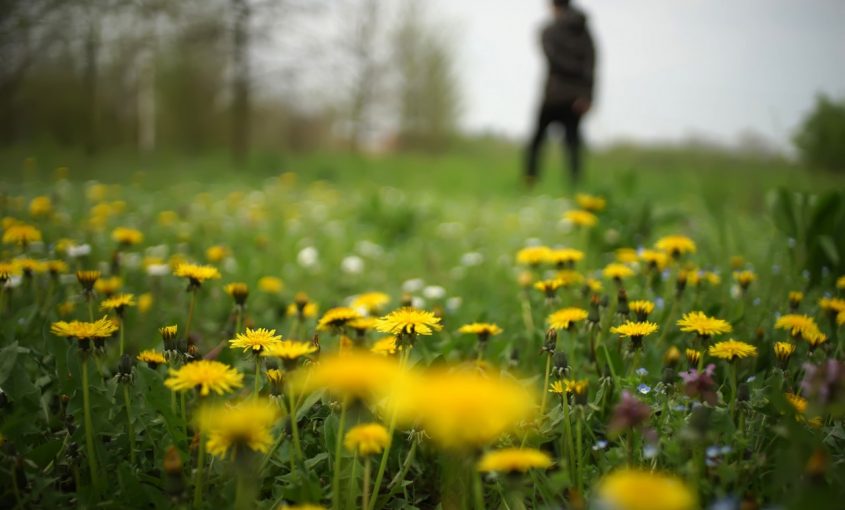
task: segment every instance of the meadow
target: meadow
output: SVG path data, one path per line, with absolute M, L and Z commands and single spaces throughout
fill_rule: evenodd
M 698 508 L 835 508 L 845 493 L 845 367 L 842 342 L 845 306 L 845 179 L 811 172 L 784 161 L 724 155 L 705 151 L 617 149 L 591 155 L 588 178 L 576 192 L 567 185 L 551 152 L 540 185 L 527 192 L 518 178 L 519 153 L 505 144 L 477 143 L 443 155 L 258 154 L 238 167 L 219 154 L 165 155 L 147 158 L 116 152 L 91 159 L 79 153 L 32 147 L 0 150 L 3 232 L 0 266 L 0 407 L 0 506 L 14 508 L 96 507 L 109 508 L 574 508 L 633 510 L 690 510 Z

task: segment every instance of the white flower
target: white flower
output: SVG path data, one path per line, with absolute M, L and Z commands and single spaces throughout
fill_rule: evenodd
M 446 309 L 451 312 L 455 312 L 461 307 L 462 303 L 462 297 L 452 297 L 446 300 Z
M 359 274 L 363 272 L 364 268 L 364 263 L 363 259 L 355 255 L 351 255 L 344 258 L 341 263 L 341 267 L 342 271 L 348 274 Z
M 432 300 L 438 300 L 444 298 L 446 295 L 446 290 L 440 286 L 428 286 L 423 289 L 422 293 L 425 298 Z
M 149 264 L 146 269 L 147 274 L 151 276 L 163 276 L 168 275 L 171 271 L 169 264 Z
M 419 309 L 423 309 L 426 307 L 426 303 L 425 299 L 422 298 L 417 296 L 413 296 L 411 303 L 411 307 Z
M 375 258 L 380 257 L 384 253 L 384 249 L 379 245 L 370 241 L 366 240 L 361 240 L 356 245 L 356 251 L 360 254 L 367 257 Z
M 423 280 L 419 278 L 416 278 L 407 280 L 402 284 L 402 288 L 403 292 L 411 293 L 416 292 L 422 289 L 425 284 Z
M 70 246 L 67 250 L 67 254 L 72 258 L 77 258 L 89 255 L 91 252 L 91 246 L 88 244 L 83 244 L 79 245 Z
M 462 255 L 461 260 L 462 265 L 470 267 L 480 265 L 484 261 L 484 257 L 481 253 L 477 252 L 467 252 Z
M 308 268 L 316 266 L 318 262 L 319 254 L 318 250 L 311 246 L 307 246 L 309 247 L 304 248 L 298 253 L 297 258 L 298 263 L 302 266 Z

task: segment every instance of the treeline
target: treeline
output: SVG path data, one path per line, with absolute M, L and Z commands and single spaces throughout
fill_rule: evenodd
M 135 147 L 147 153 L 161 148 L 195 150 L 228 146 L 236 158 L 244 158 L 253 147 L 304 150 L 340 145 L 355 150 L 444 149 L 455 137 L 460 109 L 460 93 L 448 26 L 425 11 L 423 2 L 401 0 L 4 0 L 0 5 L 0 145 L 45 141 L 83 147 L 91 153 L 111 147 Z

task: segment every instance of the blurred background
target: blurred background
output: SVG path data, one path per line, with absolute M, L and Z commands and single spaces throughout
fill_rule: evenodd
M 544 76 L 538 32 L 549 16 L 548 0 L 40 0 L 3 0 L 0 12 L 0 146 L 15 157 L 39 147 L 91 156 L 116 152 L 139 155 L 225 153 L 235 164 L 277 167 L 288 155 L 337 152 L 373 155 L 418 152 L 439 154 L 481 147 L 496 147 L 517 174 L 519 149 L 533 124 Z M 845 169 L 845 3 L 840 0 L 685 0 L 582 0 L 574 4 L 587 12 L 597 41 L 599 63 L 596 105 L 586 124 L 587 139 L 596 153 L 704 151 L 832 170 Z

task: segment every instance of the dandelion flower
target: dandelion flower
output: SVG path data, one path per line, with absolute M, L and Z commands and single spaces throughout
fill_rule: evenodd
M 629 310 L 634 313 L 639 321 L 645 321 L 655 308 L 655 304 L 653 302 L 646 300 L 636 300 L 629 302 Z
M 395 336 L 387 336 L 374 342 L 370 350 L 371 353 L 382 355 L 394 355 L 400 347 L 397 346 L 397 340 Z
M 598 484 L 597 492 L 598 498 L 610 508 L 617 510 L 694 510 L 698 507 L 694 491 L 679 478 L 646 470 L 622 469 L 604 476 Z
M 383 425 L 376 423 L 365 423 L 352 428 L 344 435 L 344 446 L 349 450 L 363 457 L 381 453 L 391 440 L 387 430 Z
M 516 259 L 518 264 L 535 267 L 545 263 L 549 260 L 551 249 L 546 246 L 530 246 L 522 249 L 517 252 Z
M 154 350 L 144 350 L 135 358 L 139 361 L 145 363 L 152 369 L 156 369 L 159 365 L 166 364 L 166 359 L 164 355 Z
M 673 235 L 660 238 L 655 244 L 655 248 L 665 252 L 674 258 L 690 253 L 694 253 L 696 250 L 696 245 L 694 241 L 688 237 L 679 235 Z
M 813 318 L 807 315 L 791 314 L 785 314 L 777 319 L 774 328 L 789 331 L 790 335 L 796 338 L 816 337 L 820 332 L 818 326 Z
M 0 285 L 5 284 L 9 279 L 20 274 L 20 270 L 17 264 L 12 263 L 8 262 L 0 262 Z
M 303 342 L 288 340 L 281 340 L 270 344 L 261 352 L 262 356 L 280 358 L 286 360 L 295 360 L 301 357 L 317 352 L 318 346 L 311 342 Z
M 616 249 L 614 253 L 616 262 L 627 264 L 633 264 L 639 260 L 639 256 L 637 250 L 633 248 L 626 247 Z
M 733 278 L 739 285 L 743 290 L 747 289 L 753 281 L 755 281 L 757 278 L 756 274 L 752 271 L 748 270 L 733 272 Z
M 603 210 L 606 206 L 606 199 L 600 196 L 583 193 L 578 193 L 575 198 L 576 202 L 581 209 L 595 213 Z
M 757 356 L 757 348 L 750 344 L 732 339 L 719 342 L 709 347 L 708 352 L 709 355 L 715 357 L 731 361 L 744 358 Z
M 644 250 L 639 254 L 639 258 L 646 263 L 648 268 L 651 269 L 661 271 L 668 265 L 668 256 L 665 252 L 656 250 Z
M 572 270 L 563 270 L 556 273 L 555 279 L 559 286 L 566 288 L 570 287 L 574 285 L 582 283 L 584 280 L 584 276 L 577 272 Z
M 583 251 L 571 248 L 558 248 L 550 251 L 547 258 L 548 262 L 560 268 L 567 267 L 571 267 L 576 263 L 582 260 L 585 255 Z
M 113 240 L 117 243 L 126 246 L 130 246 L 140 244 L 144 238 L 143 233 L 137 229 L 125 227 L 118 227 L 113 230 L 111 235 Z
M 390 358 L 352 351 L 341 356 L 321 357 L 320 363 L 311 365 L 309 370 L 299 371 L 293 385 L 304 391 L 311 391 L 319 389 L 325 389 L 330 393 L 345 398 L 371 399 L 384 395 L 392 390 L 396 383 L 403 375 L 398 363 Z
M 42 217 L 50 215 L 53 209 L 53 205 L 49 196 L 42 196 L 44 195 L 35 197 L 30 201 L 29 208 L 30 215 L 34 217 Z
M 836 314 L 840 312 L 845 311 L 845 299 L 839 298 L 834 298 L 824 297 L 818 300 L 818 304 L 821 309 L 822 310 L 829 313 Z
M 217 361 L 207 360 L 201 360 L 188 363 L 178 369 L 169 369 L 169 377 L 164 384 L 173 391 L 189 391 L 197 388 L 202 396 L 207 396 L 212 391 L 220 395 L 233 391 L 243 386 L 243 375 L 235 369 L 228 365 Z
M 564 395 L 574 395 L 580 397 L 586 395 L 589 383 L 587 379 L 578 380 L 574 379 L 565 379 L 553 382 L 548 392 Z
M 777 358 L 784 363 L 788 361 L 796 349 L 796 347 L 794 344 L 787 342 L 778 342 L 774 344 L 774 351 Z
M 224 292 L 233 298 L 236 304 L 240 306 L 244 306 L 249 294 L 249 289 L 247 284 L 242 282 L 233 282 L 224 286 Z
M 503 331 L 499 326 L 493 323 L 471 323 L 462 326 L 457 330 L 461 333 L 466 334 L 474 334 L 478 336 L 479 341 L 485 341 L 491 337 L 502 333 Z
M 618 263 L 609 263 L 602 271 L 603 277 L 619 282 L 624 279 L 629 278 L 634 275 L 634 271 L 629 266 Z
M 186 263 L 181 263 L 175 269 L 174 273 L 177 277 L 188 278 L 190 288 L 196 288 L 201 286 L 203 282 L 212 279 L 218 279 L 222 277 L 218 269 L 212 266 L 206 265 L 201 265 Z
M 528 448 L 509 448 L 500 450 L 488 452 L 481 458 L 477 466 L 478 471 L 483 472 L 499 472 L 506 473 L 525 472 L 531 469 L 546 469 L 552 465 L 552 461 L 549 455 L 539 450 Z
M 567 307 L 559 310 L 549 315 L 546 322 L 551 328 L 561 330 L 567 330 L 577 322 L 585 320 L 588 316 L 588 312 L 583 309 L 575 307 Z
M 272 427 L 281 416 L 278 406 L 266 400 L 260 399 L 251 399 L 232 405 L 217 405 L 200 408 L 198 415 L 198 425 L 208 439 L 206 445 L 207 451 L 213 455 L 224 458 L 230 455 L 235 459 L 246 449 L 267 454 L 273 443 Z
M 432 312 L 420 310 L 410 307 L 405 307 L 394 311 L 387 315 L 379 319 L 376 329 L 380 332 L 399 336 L 408 335 L 412 336 L 417 335 L 430 335 L 434 332 L 442 329 L 441 319 L 436 316 Z
M 537 290 L 544 293 L 549 298 L 553 297 L 558 289 L 564 285 L 564 281 L 560 279 L 554 278 L 555 279 L 550 279 L 538 281 L 533 284 L 533 287 Z
M 659 328 L 657 324 L 652 322 L 638 322 L 628 321 L 621 325 L 611 328 L 610 333 L 617 334 L 621 337 L 629 337 L 632 342 L 632 347 L 636 349 L 642 347 L 642 339 L 647 336 L 656 332 Z
M 845 275 L 838 277 L 836 281 L 836 288 L 840 290 L 841 290 L 845 289 Z
M 813 417 L 808 420 L 806 416 L 808 405 L 808 401 L 801 396 L 793 393 L 786 393 L 785 397 L 788 402 L 796 412 L 796 419 L 801 422 L 809 423 L 812 427 L 819 427 L 822 425 L 822 421 L 820 417 Z
M 229 256 L 229 249 L 222 245 L 216 245 L 209 247 L 206 251 L 206 257 L 209 262 L 214 263 L 218 263 L 222 261 Z
M 51 327 L 51 332 L 57 336 L 74 338 L 82 343 L 92 340 L 102 340 L 110 337 L 118 330 L 118 326 L 107 317 L 104 317 L 94 322 L 72 321 L 70 322 L 60 321 L 53 323 Z
M 592 227 L 596 225 L 598 221 L 598 217 L 590 211 L 577 209 L 575 210 L 570 210 L 564 213 L 563 219 L 572 224 L 579 227 Z
M 689 366 L 697 366 L 701 358 L 701 351 L 693 349 L 685 349 L 685 356 L 687 360 Z
M 353 319 L 346 324 L 351 329 L 356 331 L 360 335 L 364 335 L 367 331 L 375 329 L 378 323 L 378 319 L 376 317 L 364 316 Z
M 254 329 L 246 328 L 245 333 L 238 333 L 234 339 L 229 340 L 230 348 L 241 348 L 245 352 L 251 351 L 258 354 L 281 340 L 281 336 L 276 334 L 276 330 L 262 328 Z
M 367 292 L 355 296 L 351 303 L 351 307 L 357 310 L 362 309 L 371 315 L 380 313 L 383 308 L 390 302 L 390 296 L 382 292 Z
M 5 228 L 2 238 L 3 244 L 8 244 L 21 246 L 25 247 L 31 244 L 42 240 L 42 234 L 36 227 L 29 225 L 21 223 L 11 225 Z
M 317 329 L 323 331 L 342 327 L 352 320 L 362 316 L 354 309 L 346 307 L 338 307 L 327 310 L 320 319 L 317 325 Z
M 284 285 L 281 279 L 277 277 L 271 276 L 263 276 L 258 281 L 258 289 L 262 292 L 269 294 L 278 294 L 284 289 Z
M 100 307 L 100 311 L 115 311 L 118 315 L 122 315 L 126 307 L 135 306 L 136 302 L 133 294 L 119 294 L 108 298 L 101 302 Z
M 122 279 L 116 275 L 108 278 L 101 278 L 94 283 L 94 288 L 97 292 L 106 296 L 111 296 L 119 291 L 123 284 Z
M 694 332 L 700 337 L 706 339 L 712 336 L 732 332 L 732 326 L 726 321 L 712 317 L 707 316 L 704 312 L 698 311 L 694 311 L 685 314 L 676 323 L 680 328 L 682 332 Z

